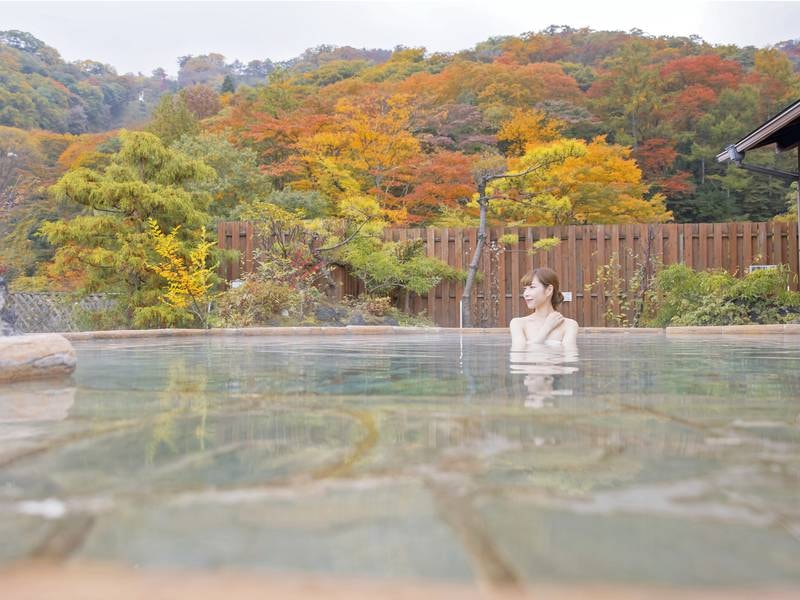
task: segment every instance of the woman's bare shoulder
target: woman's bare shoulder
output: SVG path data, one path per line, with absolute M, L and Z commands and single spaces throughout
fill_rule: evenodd
M 521 326 L 526 322 L 531 321 L 530 316 L 523 316 L 519 317 L 516 317 L 511 319 L 509 325 L 512 326 L 516 325 Z

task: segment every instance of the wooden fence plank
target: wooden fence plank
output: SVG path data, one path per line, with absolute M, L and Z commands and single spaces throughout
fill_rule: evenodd
M 769 264 L 769 255 L 767 241 L 767 223 L 757 223 L 757 249 L 755 258 L 759 258 L 758 264 Z
M 747 222 L 743 224 L 743 274 L 746 274 L 753 261 L 753 235 L 751 223 Z
M 573 319 L 578 320 L 578 310 L 579 294 L 580 290 L 578 284 L 578 272 L 580 268 L 578 261 L 576 245 L 576 226 L 569 226 L 567 233 L 567 258 L 570 265 L 569 269 L 568 284 L 567 291 L 572 291 L 572 298 L 569 316 Z
M 713 256 L 711 264 L 717 265 L 720 267 L 724 266 L 722 254 L 723 237 L 722 236 L 722 223 L 715 223 L 712 225 L 713 231 Z
M 563 261 L 562 236 L 563 227 L 553 227 L 553 236 L 559 240 L 558 244 L 553 249 L 553 267 L 559 277 L 560 289 L 565 290 L 565 285 L 568 279 L 568 261 Z M 568 313 L 569 305 L 565 303 L 560 306 L 559 311 L 567 317 L 569 317 Z
M 594 280 L 591 274 L 592 260 L 591 262 L 592 248 L 590 236 L 591 227 L 587 226 L 581 226 L 581 232 L 582 238 L 581 242 L 582 266 L 582 289 L 583 293 L 582 312 L 582 317 L 578 323 L 582 325 L 592 322 L 592 306 L 594 303 L 592 300 L 593 293 L 590 287 Z
M 440 284 L 441 294 L 441 322 L 449 327 L 454 326 L 452 321 L 453 315 L 451 304 L 450 289 L 452 283 L 446 280 Z M 439 248 L 440 252 L 440 260 L 445 263 L 452 266 L 452 262 L 450 260 L 449 243 L 450 229 L 445 227 L 440 229 L 440 244 Z
M 506 262 L 507 254 L 505 251 L 505 244 L 502 243 L 501 239 L 505 233 L 505 229 L 501 227 L 497 229 L 498 263 L 498 271 L 497 275 L 498 287 L 498 323 L 502 326 L 508 326 L 507 313 L 506 270 Z
M 787 229 L 787 248 L 788 256 L 787 261 L 790 266 L 791 272 L 795 275 L 792 279 L 792 289 L 797 290 L 800 285 L 800 277 L 797 276 L 800 269 L 800 259 L 798 256 L 798 246 L 800 242 L 798 239 L 798 224 L 790 222 Z
M 723 238 L 721 259 L 727 271 L 733 275 L 738 271 L 738 264 L 736 248 L 737 230 L 735 223 L 721 223 L 722 229 L 722 240 Z
M 426 230 L 426 255 L 431 258 L 435 258 L 435 228 L 429 226 Z M 435 322 L 436 288 L 429 290 L 427 296 L 427 316 Z
M 520 268 L 521 258 L 519 255 L 522 250 L 523 246 L 519 239 L 520 235 L 518 228 L 514 228 L 511 232 L 516 237 L 517 243 L 511 249 L 511 283 L 510 287 L 511 291 L 511 313 L 510 318 L 522 316 L 521 310 L 520 297 L 521 293 L 520 282 L 521 277 Z
M 783 222 L 773 221 L 769 224 L 771 225 L 772 241 L 772 264 L 784 264 L 783 247 L 782 241 L 783 231 Z
M 665 234 L 667 237 L 666 253 L 664 257 L 664 265 L 678 264 L 678 248 L 679 244 L 678 235 L 678 224 L 668 224 L 664 226 Z
M 709 231 L 712 225 L 704 223 L 699 225 L 699 241 L 700 239 L 698 268 L 702 270 L 707 269 L 711 263 L 709 261 Z
M 597 279 L 596 272 L 606 265 L 606 244 L 605 225 L 598 225 L 595 230 L 596 240 L 596 268 L 592 274 L 594 279 Z M 597 319 L 605 325 L 606 323 L 605 315 L 606 309 L 605 287 L 601 279 L 596 287 L 597 299 Z
M 455 229 L 454 232 L 455 239 L 454 256 L 453 264 L 454 268 L 461 271 L 465 270 L 464 251 L 464 245 L 463 243 L 464 233 L 462 229 Z M 460 324 L 461 297 L 463 293 L 463 284 L 461 281 L 457 281 L 455 285 L 455 299 L 457 315 L 456 324 Z

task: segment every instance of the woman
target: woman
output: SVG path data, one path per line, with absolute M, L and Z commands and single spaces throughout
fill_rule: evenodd
M 535 311 L 528 316 L 511 319 L 510 327 L 512 339 L 512 350 L 523 350 L 530 344 L 557 344 L 570 348 L 575 348 L 578 325 L 576 321 L 566 318 L 556 310 L 563 300 L 563 296 L 559 290 L 558 277 L 552 269 L 542 267 L 532 271 L 522 278 L 521 282 L 524 287 L 523 296 L 529 309 Z

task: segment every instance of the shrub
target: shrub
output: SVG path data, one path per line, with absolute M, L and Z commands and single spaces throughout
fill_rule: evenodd
M 266 324 L 273 318 L 284 310 L 293 311 L 298 307 L 300 300 L 298 292 L 287 284 L 253 278 L 249 278 L 238 288 L 229 289 L 218 297 L 216 305 L 216 325 L 223 327 L 243 327 Z
M 782 323 L 794 321 L 800 316 L 800 293 L 788 291 L 790 274 L 788 267 L 757 271 L 738 279 L 724 271 L 695 271 L 683 265 L 671 265 L 657 274 L 651 312 L 654 316 L 648 324 L 660 327 L 675 325 L 726 325 L 756 323 Z

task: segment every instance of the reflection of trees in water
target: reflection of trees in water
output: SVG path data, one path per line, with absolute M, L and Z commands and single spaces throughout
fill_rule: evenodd
M 709 417 L 724 422 L 731 414 L 729 398 L 698 398 L 653 391 L 674 382 L 664 371 L 675 357 L 685 369 L 698 358 L 684 356 L 685 346 L 669 347 L 664 360 L 663 338 L 642 343 L 632 339 L 604 340 L 602 344 L 590 344 L 577 364 L 549 358 L 515 362 L 494 336 L 463 336 L 463 354 L 454 335 L 443 339 L 322 342 L 317 338 L 288 343 L 284 340 L 272 347 L 214 342 L 169 354 L 162 364 L 157 415 L 148 432 L 146 459 L 158 466 L 194 453 L 192 460 L 227 455 L 254 471 L 267 470 L 276 460 L 290 457 L 294 466 L 302 464 L 337 477 L 349 473 L 406 473 L 425 465 L 437 465 L 491 478 L 557 487 L 560 479 L 568 489 L 615 480 L 615 472 L 635 473 L 642 458 L 631 459 L 628 451 L 635 448 L 642 457 L 669 454 L 684 456 L 710 452 L 704 441 L 710 430 L 702 423 Z M 540 410 L 524 407 L 530 388 L 546 396 Z M 307 347 L 307 357 L 297 351 Z
M 182 449 L 178 447 L 179 437 L 185 441 L 185 436 L 180 434 L 175 422 L 178 417 L 193 417 L 185 423 L 194 425 L 193 436 L 196 440 L 198 449 L 203 451 L 208 436 L 212 434 L 207 428 L 208 406 L 209 400 L 206 394 L 207 376 L 204 370 L 195 369 L 190 372 L 187 366 L 185 357 L 177 356 L 169 363 L 168 379 L 163 391 L 159 393 L 159 402 L 161 409 L 149 427 L 149 437 L 145 448 L 147 464 L 152 464 L 161 452 L 173 455 L 181 453 Z

